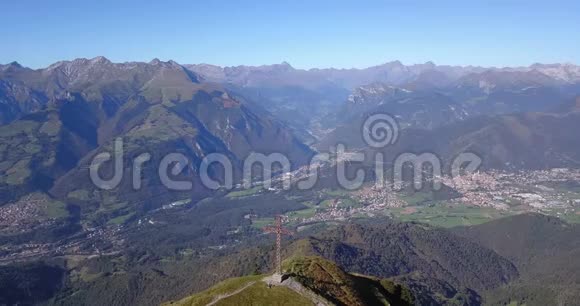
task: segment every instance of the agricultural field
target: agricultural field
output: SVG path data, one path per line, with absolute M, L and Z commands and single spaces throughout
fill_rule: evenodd
M 395 219 L 405 222 L 419 222 L 441 227 L 446 227 L 465 226 L 481 224 L 501 217 L 512 215 L 514 213 L 493 209 L 495 208 L 467 206 L 447 205 L 443 203 L 439 203 L 435 205 L 423 206 L 409 206 L 401 208 L 393 208 L 388 210 Z

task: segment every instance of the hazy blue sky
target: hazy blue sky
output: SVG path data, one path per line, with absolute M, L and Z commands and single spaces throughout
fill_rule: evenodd
M 287 61 L 297 68 L 324 67 L 364 67 L 395 60 L 408 64 L 425 62 L 431 60 L 440 64 L 469 64 L 489 66 L 526 65 L 536 62 L 580 62 L 580 1 L 543 1 L 536 3 L 529 1 L 501 1 L 473 4 L 469 1 L 453 2 L 431 1 L 420 2 L 362 1 L 286 1 L 282 0 L 254 1 L 159 1 L 149 4 L 146 0 L 134 1 L 47 1 L 7 0 L 0 5 L 0 63 L 15 61 L 30 67 L 43 67 L 58 60 L 103 55 L 114 61 L 148 61 L 156 57 L 165 60 L 173 59 L 181 63 L 208 63 L 222 65 L 251 65 L 276 63 Z

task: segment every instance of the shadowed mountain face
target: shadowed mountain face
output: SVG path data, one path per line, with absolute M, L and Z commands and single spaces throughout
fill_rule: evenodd
M 527 302 L 535 305 L 550 304 L 571 305 L 577 303 L 580 291 L 578 292 L 580 267 L 578 256 L 580 252 L 580 242 L 578 238 L 580 227 L 576 224 L 569 224 L 557 218 L 536 214 L 527 214 L 498 220 L 477 226 L 465 228 L 456 228 L 454 232 L 493 250 L 513 262 L 520 272 L 521 276 L 517 281 L 504 288 L 500 288 L 491 291 L 487 294 L 489 302 L 495 304 L 508 303 L 512 301 Z
M 302 241 L 298 243 L 300 249 L 307 254 L 316 254 L 330 259 L 347 271 L 365 274 L 385 278 L 389 277 L 406 284 L 424 304 L 441 303 L 445 300 L 462 297 L 467 304 L 477 304 L 479 298 L 477 293 L 501 286 L 517 278 L 518 272 L 511 262 L 490 250 L 468 240 L 456 236 L 446 231 L 417 225 L 385 222 L 385 225 L 377 226 L 347 225 Z M 436 296 L 443 297 L 437 300 Z
M 48 299 L 56 293 L 62 286 L 64 282 L 64 271 L 57 267 L 51 266 L 41 263 L 32 263 L 6 267 L 4 266 L 0 267 L 0 303 L 5 305 L 26 304 L 30 305 L 40 303 Z

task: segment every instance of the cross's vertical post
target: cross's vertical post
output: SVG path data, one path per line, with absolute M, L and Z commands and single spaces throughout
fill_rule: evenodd
M 291 231 L 282 227 L 282 215 L 277 215 L 275 219 L 275 226 L 269 226 L 263 228 L 266 233 L 276 233 L 276 275 L 280 276 L 282 275 L 281 262 L 281 243 L 282 235 L 292 235 Z
M 277 216 L 276 219 L 276 254 L 277 266 L 277 270 L 276 272 L 281 275 L 281 235 L 282 233 L 281 216 Z

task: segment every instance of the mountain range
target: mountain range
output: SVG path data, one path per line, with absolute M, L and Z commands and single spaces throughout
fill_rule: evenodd
M 0 78 L 5 90 L 0 98 L 3 111 L 4 125 L 0 126 L 0 151 L 2 178 L 0 185 L 0 202 L 5 203 L 17 200 L 25 194 L 37 191 L 47 192 L 58 198 L 77 203 L 84 213 L 99 210 L 105 219 L 139 210 L 145 211 L 160 207 L 161 203 L 183 196 L 177 193 L 163 192 L 154 165 L 143 168 L 144 188 L 132 191 L 130 176 L 126 175 L 119 188 L 109 193 L 104 193 L 92 186 L 88 174 L 90 162 L 95 155 L 104 150 L 111 150 L 114 139 L 121 138 L 124 142 L 124 169 L 130 174 L 133 158 L 144 152 L 152 153 L 152 161 L 158 162 L 167 153 L 182 152 L 193 161 L 192 170 L 182 175 L 194 183 L 194 198 L 201 198 L 208 192 L 203 190 L 197 173 L 201 159 L 209 153 L 222 153 L 229 157 L 236 169 L 241 169 L 240 162 L 252 152 L 270 153 L 274 151 L 283 153 L 297 166 L 305 163 L 312 154 L 311 150 L 294 136 L 290 129 L 267 113 L 258 109 L 254 110 L 240 97 L 217 84 L 200 82 L 201 77 L 174 62 L 162 62 L 114 64 L 103 57 L 89 60 L 81 59 L 69 62 L 60 62 L 41 70 L 32 70 L 13 64 L 2 67 Z M 129 202 L 139 202 L 138 206 L 123 207 Z M 150 202 L 152 193 L 158 197 Z M 107 209 L 108 204 L 116 208 Z
M 46 68 L 33 70 L 14 63 L 0 66 L 0 203 L 12 203 L 30 193 L 39 191 L 80 208 L 82 215 L 97 213 L 90 218 L 96 223 L 158 208 L 161 204 L 189 197 L 200 199 L 212 193 L 201 186 L 198 175 L 199 163 L 204 156 L 216 152 L 226 154 L 239 172 L 242 160 L 251 152 L 270 153 L 275 151 L 286 154 L 295 167 L 305 164 L 314 153 L 309 144 L 322 151 L 341 141 L 353 148 L 361 147 L 360 125 L 368 114 L 383 112 L 395 115 L 403 131 L 401 141 L 388 153 L 408 151 L 433 151 L 447 158 L 464 151 L 477 152 L 483 157 L 486 167 L 512 167 L 534 168 L 578 165 L 578 138 L 573 136 L 578 124 L 575 98 L 580 92 L 580 67 L 569 64 L 536 65 L 516 68 L 496 68 L 441 66 L 430 63 L 406 66 L 398 61 L 364 69 L 295 69 L 287 63 L 265 66 L 222 67 L 207 65 L 181 65 L 173 61 L 164 61 L 114 63 L 103 57 L 58 62 Z M 144 152 L 155 152 L 152 165 L 168 152 L 181 152 L 193 160 L 192 168 L 181 175 L 194 183 L 194 191 L 187 193 L 164 193 L 153 167 L 144 167 L 144 189 L 130 190 L 131 179 L 124 179 L 118 189 L 108 192 L 95 189 L 88 179 L 89 163 L 98 153 L 112 149 L 113 140 L 120 137 L 124 140 L 125 171 L 131 173 L 130 165 L 133 158 Z M 111 169 L 106 167 L 102 170 L 111 175 Z
M 157 304 L 171 300 L 191 304 L 240 290 L 239 298 L 251 298 L 245 294 L 269 295 L 261 279 L 273 268 L 271 240 L 261 234 L 261 227 L 274 216 L 287 213 L 314 215 L 324 206 L 339 205 L 341 190 L 335 190 L 333 167 L 324 168 L 320 185 L 302 194 L 278 189 L 209 189 L 201 184 L 201 159 L 216 152 L 232 161 L 235 185 L 242 183 L 243 160 L 251 153 L 283 153 L 299 175 L 314 154 L 326 152 L 341 142 L 349 152 L 382 153 L 391 158 L 405 152 L 435 154 L 447 164 L 456 156 L 467 151 L 481 156 L 483 169 L 520 170 L 580 167 L 580 78 L 580 67 L 572 64 L 535 64 L 528 67 L 495 68 L 425 64 L 405 65 L 397 61 L 364 69 L 296 69 L 287 63 L 273 65 L 224 67 L 201 64 L 190 65 L 163 61 L 114 63 L 103 57 L 57 62 L 44 69 L 31 69 L 15 63 L 0 66 L 0 256 L 0 304 Z M 429 305 L 479 305 L 483 303 L 571 304 L 577 297 L 578 226 L 537 214 L 512 216 L 477 226 L 443 229 L 423 224 L 395 222 L 389 218 L 379 219 L 368 217 L 306 225 L 281 250 L 293 280 L 321 299 L 342 305 L 384 302 Z M 117 140 L 123 140 L 123 178 L 111 191 L 96 187 L 90 179 L 90 164 L 99 153 L 112 152 Z M 375 113 L 389 113 L 397 123 L 398 141 L 384 148 L 370 148 L 360 133 L 365 119 Z M 180 174 L 168 173 L 173 179 L 192 182 L 192 190 L 170 191 L 163 185 L 156 166 L 169 153 L 182 153 L 190 161 Z M 142 166 L 139 189 L 134 187 L 133 160 L 145 152 L 151 154 L 151 160 Z M 102 177 L 114 176 L 113 162 L 106 162 L 99 171 Z M 220 166 L 210 167 L 210 175 L 222 183 L 225 176 Z M 456 192 L 446 185 L 437 201 L 448 201 Z M 296 292 L 276 289 L 282 301 Z M 211 286 L 230 277 L 243 277 L 222 283 Z M 375 295 L 364 301 L 370 287 Z M 362 164 L 372 168 L 374 159 Z

